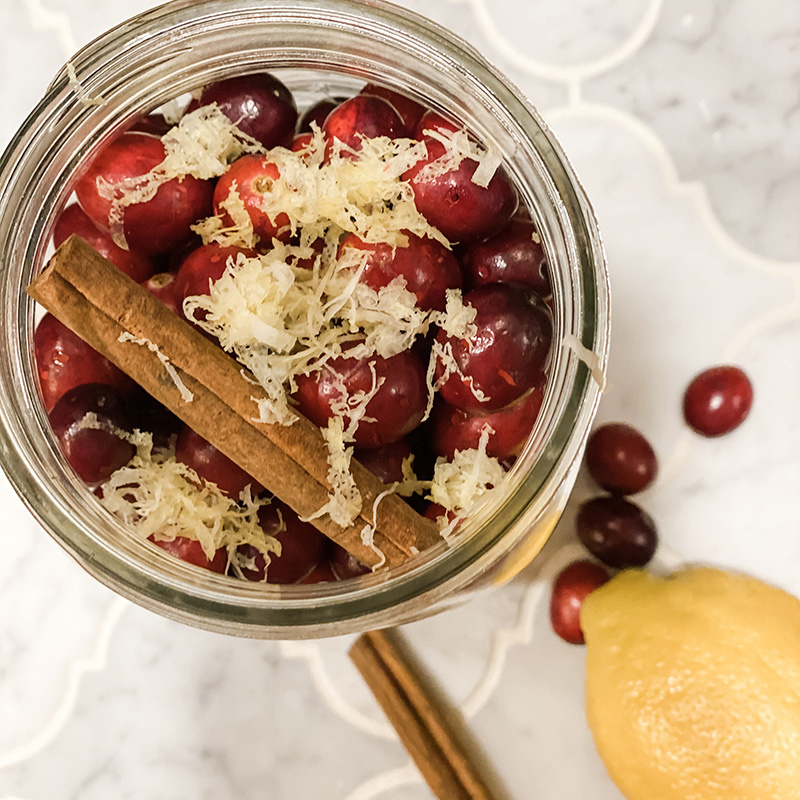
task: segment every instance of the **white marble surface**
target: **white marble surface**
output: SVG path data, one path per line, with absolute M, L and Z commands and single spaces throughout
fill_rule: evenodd
M 650 436 L 661 458 L 662 476 L 640 501 L 656 516 L 662 536 L 661 562 L 696 560 L 740 568 L 800 594 L 800 426 L 796 409 L 800 376 L 800 6 L 794 0 L 463 0 L 408 0 L 403 4 L 428 15 L 469 39 L 511 76 L 545 113 L 570 154 L 595 204 L 607 245 L 614 295 L 613 345 L 608 389 L 599 415 L 635 423 Z M 241 641 L 184 628 L 133 607 L 93 582 L 40 531 L 6 484 L 0 480 L 5 515 L 0 576 L 0 800 L 207 798 L 334 800 L 420 800 L 431 797 L 345 655 L 348 642 L 290 643 Z M 417 651 L 464 709 L 511 797 L 620 799 L 592 748 L 582 713 L 582 650 L 561 644 L 549 631 L 545 615 L 548 578 L 576 553 L 571 510 L 592 488 L 581 478 L 570 509 L 546 553 L 514 583 L 471 605 L 413 626 L 407 631 Z M 109 26 L 151 5 L 145 0 L 4 0 L 0 4 L 0 142 L 5 144 L 68 54 Z M 680 392 L 695 371 L 726 360 L 739 363 L 751 374 L 757 394 L 748 424 L 726 439 L 706 441 L 687 433 L 680 419 Z

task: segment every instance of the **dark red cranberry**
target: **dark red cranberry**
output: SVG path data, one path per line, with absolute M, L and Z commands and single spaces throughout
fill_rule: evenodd
M 657 472 L 657 461 L 655 453 L 647 439 L 635 428 L 623 423 L 610 423 L 597 428 L 589 438 L 586 450 L 586 464 L 593 479 L 603 488 L 612 493 L 625 495 L 638 493 L 648 487 L 655 479 Z
M 119 435 L 120 430 L 130 432 L 132 428 L 130 413 L 120 392 L 113 387 L 100 384 L 84 384 L 71 389 L 62 396 L 49 413 L 50 422 L 66 460 L 84 482 L 91 485 L 101 483 L 110 477 L 113 472 L 128 463 L 135 451 L 134 445 Z M 94 420 L 86 419 L 88 415 L 94 415 Z
M 696 376 L 689 385 L 684 395 L 683 406 L 684 416 L 688 425 L 699 434 L 708 437 L 717 437 L 730 432 L 739 426 L 749 414 L 753 400 L 753 387 L 748 377 L 740 368 L 733 366 L 719 366 L 707 370 Z
M 554 632 L 565 641 L 572 644 L 584 644 L 585 640 L 580 624 L 580 611 L 586 597 L 609 580 L 609 575 L 603 567 L 595 563 L 587 561 L 577 561 L 565 568 L 556 579 L 552 592 L 550 606 L 550 618 Z
M 190 564 L 221 574 L 225 574 L 228 563 L 227 549 L 221 548 L 216 551 L 213 560 L 209 560 L 198 541 L 179 536 L 171 541 L 161 541 L 150 535 L 149 540 L 171 555 Z
M 440 389 L 441 398 L 452 405 L 467 411 L 494 411 L 512 403 L 535 386 L 543 384 L 543 372 L 551 345 L 552 327 L 550 313 L 533 294 L 516 287 L 494 284 L 476 289 L 464 296 L 464 303 L 476 309 L 475 324 L 478 332 L 470 339 L 453 339 L 441 330 L 436 339 L 442 344 L 449 342 L 460 373 L 451 374 Z M 443 373 L 441 361 L 437 366 L 437 376 Z
M 118 247 L 107 232 L 99 230 L 91 220 L 76 203 L 64 209 L 55 222 L 53 233 L 54 246 L 58 247 L 72 234 L 78 235 L 94 249 L 137 282 L 142 282 L 154 274 L 156 267 L 155 261 L 147 255 Z
M 456 122 L 433 110 L 429 110 L 422 115 L 414 129 L 414 138 L 421 140 L 429 138 L 428 132 L 431 131 L 446 134 L 457 132 L 463 128 Z
M 228 226 L 233 225 L 233 221 L 223 206 L 234 186 L 253 224 L 254 232 L 263 243 L 269 243 L 274 237 L 286 243 L 293 236 L 286 213 L 279 213 L 273 221 L 261 208 L 266 196 L 272 192 L 274 182 L 280 178 L 279 167 L 268 157 L 256 155 L 244 155 L 231 165 L 227 173 L 220 178 L 214 192 L 214 213 L 222 217 L 223 224 Z
M 424 238 L 405 232 L 408 239 L 408 246 L 394 246 L 383 243 L 366 243 L 353 234 L 347 235 L 340 247 L 340 255 L 349 247 L 370 253 L 361 276 L 361 281 L 377 291 L 399 276 L 405 280 L 406 288 L 416 296 L 418 307 L 425 310 L 444 310 L 447 289 L 461 288 L 462 280 L 460 266 L 451 252 L 435 240 Z
M 380 97 L 389 102 L 399 114 L 407 131 L 413 131 L 426 109 L 422 104 L 392 89 L 370 83 L 363 87 L 359 94 Z
M 453 511 L 449 511 L 439 504 L 431 502 L 423 512 L 424 517 L 433 521 L 436 522 L 442 517 L 446 517 L 448 522 L 452 522 L 458 515 Z
M 527 286 L 543 298 L 550 295 L 551 289 L 546 258 L 532 222 L 514 219 L 502 231 L 481 242 L 470 245 L 463 254 L 462 261 L 467 279 L 471 286 L 480 286 L 492 283 L 514 283 Z
M 126 206 L 123 210 L 122 232 L 128 247 L 133 251 L 149 254 L 163 253 L 180 244 L 190 233 L 190 225 L 211 213 L 213 186 L 211 181 L 199 180 L 191 176 L 173 179 L 161 185 L 151 200 Z M 94 224 L 105 230 L 109 230 L 112 201 L 100 195 L 98 178 L 112 185 L 147 174 L 164 160 L 166 150 L 160 139 L 143 133 L 129 132 L 121 135 L 102 150 L 88 166 L 75 188 L 78 202 Z
M 182 425 L 177 416 L 140 387 L 136 386 L 126 397 L 126 401 L 130 414 L 131 423 L 134 428 L 151 433 L 155 447 L 164 449 L 169 446 L 173 436 L 177 435 Z
M 591 499 L 582 505 L 578 514 L 576 524 L 579 538 L 589 552 L 610 567 L 619 569 L 645 566 L 651 559 L 657 546 L 658 540 L 655 523 L 649 515 L 638 506 L 620 497 L 608 496 Z
M 436 403 L 433 416 L 433 442 L 437 453 L 451 460 L 456 450 L 477 449 L 485 426 L 489 426 L 493 432 L 489 435 L 486 451 L 488 455 L 502 460 L 519 454 L 532 429 L 537 418 L 543 401 L 544 385 L 534 387 L 529 393 L 510 405 L 497 411 L 481 414 L 467 412 L 443 402 Z
M 295 395 L 300 411 L 318 426 L 325 427 L 333 414 L 331 405 L 342 398 L 343 389 L 350 398 L 360 392 L 370 392 L 374 385 L 372 364 L 378 381 L 384 381 L 366 407 L 366 416 L 373 419 L 361 421 L 355 434 L 355 443 L 361 447 L 376 447 L 398 440 L 418 426 L 423 417 L 427 402 L 427 391 L 424 365 L 414 351 L 409 350 L 388 358 L 376 356 L 360 359 L 341 357 L 328 361 L 323 368 L 306 376 L 297 376 L 298 390 Z M 350 418 L 345 415 L 345 427 Z
M 198 99 L 192 101 L 187 108 L 188 113 L 202 106 L 216 103 L 222 111 L 240 130 L 256 139 L 267 149 L 280 145 L 288 145 L 293 135 L 297 118 L 297 110 L 290 91 L 275 77 L 267 73 L 257 73 L 227 79 L 207 86 L 203 89 Z
M 172 273 L 167 272 L 156 274 L 143 282 L 142 286 L 169 308 L 176 313 L 182 316 L 181 304 L 182 300 L 178 298 L 176 292 L 177 286 L 176 275 Z
M 302 134 L 312 131 L 311 122 L 315 123 L 321 130 L 329 113 L 348 98 L 339 96 L 341 97 L 324 98 L 311 105 L 302 115 L 299 120 L 297 126 L 297 133 Z
M 395 442 L 376 448 L 364 450 L 356 449 L 354 456 L 361 464 L 375 475 L 386 485 L 403 480 L 403 462 L 414 454 L 407 440 L 401 439 Z
M 34 333 L 34 355 L 45 409 L 49 412 L 66 392 L 77 386 L 96 383 L 112 386 L 124 392 L 132 388 L 134 383 L 128 376 L 49 313 L 43 317 Z
M 308 585 L 327 582 L 334 582 L 336 577 L 332 570 L 331 566 L 328 562 L 324 561 L 319 564 L 305 577 L 297 583 L 301 585 Z
M 392 138 L 406 137 L 408 133 L 399 114 L 390 103 L 381 98 L 365 95 L 359 95 L 345 101 L 329 113 L 323 128 L 328 138 L 330 152 L 333 141 L 337 139 L 356 152 L 362 148 L 362 138 L 373 138 L 381 136 Z
M 281 544 L 281 556 L 271 554 L 268 567 L 262 554 L 255 548 L 250 545 L 240 546 L 240 552 L 248 558 L 252 559 L 253 569 L 242 569 L 245 578 L 252 581 L 262 581 L 266 572 L 268 582 L 276 584 L 291 584 L 299 581 L 310 573 L 321 561 L 327 546 L 328 539 L 309 523 L 301 521 L 295 512 L 285 504 L 278 500 L 273 500 L 271 504 L 262 508 L 259 512 L 259 521 L 262 528 L 267 534 L 275 537 Z
M 178 434 L 175 450 L 176 459 L 193 469 L 202 480 L 215 484 L 225 495 L 238 500 L 245 487 L 250 486 L 251 495 L 257 495 L 264 487 L 213 445 L 187 426 L 183 425 Z
M 464 159 L 456 169 L 430 177 L 423 171 L 425 166 L 444 155 L 445 147 L 440 142 L 428 139 L 427 144 L 428 155 L 402 175 L 413 189 L 417 208 L 431 225 L 437 228 L 452 242 L 464 242 L 477 240 L 500 230 L 508 223 L 517 208 L 518 200 L 517 194 L 502 168 L 498 168 L 485 188 L 471 181 L 479 162 L 472 159 Z
M 361 576 L 371 572 L 370 568 L 364 564 L 342 547 L 338 545 L 334 545 L 333 555 L 330 558 L 330 563 L 331 569 L 337 580 L 344 580 Z
M 165 135 L 173 127 L 162 114 L 156 113 L 152 113 L 141 117 L 132 124 L 128 130 L 131 131 L 145 133 L 158 137 Z

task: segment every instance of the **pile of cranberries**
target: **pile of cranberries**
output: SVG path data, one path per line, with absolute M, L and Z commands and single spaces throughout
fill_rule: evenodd
M 368 243 L 351 234 L 342 238 L 340 249 L 356 248 L 369 254 L 361 280 L 376 290 L 401 276 L 421 309 L 444 309 L 447 289 L 462 289 L 464 304 L 475 308 L 477 333 L 468 340 L 450 337 L 442 330 L 432 332 L 438 342 L 450 345 L 459 370 L 444 379 L 430 419 L 423 422 L 427 401 L 426 366 L 431 349 L 430 337 L 392 358 L 336 358 L 323 370 L 300 378 L 294 400 L 305 415 L 320 426 L 326 425 L 342 385 L 351 394 L 372 389 L 375 373 L 383 382 L 366 408 L 366 420 L 357 430 L 356 457 L 386 483 L 402 479 L 402 459 L 414 453 L 417 476 L 425 478 L 435 458 L 477 446 L 486 422 L 492 427 L 487 452 L 510 466 L 528 436 L 542 404 L 552 332 L 546 259 L 527 208 L 520 207 L 516 190 L 501 168 L 484 187 L 471 180 L 478 162 L 468 158 L 443 175 L 422 168 L 440 156 L 444 145 L 426 131 L 458 131 L 457 124 L 394 90 L 369 84 L 357 96 L 324 98 L 299 114 L 290 91 L 272 75 L 261 73 L 228 79 L 205 87 L 189 104 L 187 112 L 211 103 L 268 150 L 279 146 L 299 150 L 307 143 L 312 122 L 321 127 L 329 146 L 337 138 L 357 152 L 364 137 L 411 138 L 426 142 L 428 156 L 402 175 L 413 191 L 417 209 L 456 246 L 451 250 L 431 239 L 410 235 L 408 248 Z M 55 246 L 76 233 L 179 315 L 186 297 L 209 293 L 211 283 L 220 278 L 231 256 L 261 253 L 292 237 L 281 215 L 270 219 L 259 202 L 277 175 L 268 155 L 243 155 L 216 181 L 185 176 L 162 183 L 152 199 L 126 206 L 122 220 L 110 221 L 111 201 L 103 188 L 147 174 L 166 157 L 161 137 L 169 128 L 163 117 L 153 112 L 113 139 L 85 168 L 74 186 L 76 203 L 63 208 L 52 231 Z M 249 475 L 170 413 L 108 361 L 48 314 L 41 320 L 34 337 L 36 362 L 43 401 L 66 460 L 89 487 L 97 488 L 132 457 L 133 446 L 113 431 L 139 429 L 151 432 L 157 445 L 174 447 L 175 457 L 234 500 L 247 485 L 254 494 L 265 491 Z M 261 511 L 260 525 L 282 542 L 282 553 L 267 566 L 259 552 L 250 552 L 245 578 L 279 583 L 314 582 L 348 578 L 366 572 L 364 567 L 277 500 Z M 189 226 L 214 214 L 225 216 L 224 202 L 234 181 L 258 237 L 256 250 L 205 244 L 192 233 Z M 171 542 L 155 542 L 175 557 L 219 573 L 229 568 L 224 550 L 209 560 L 195 541 L 179 537 Z M 80 423 L 91 412 L 100 423 L 88 428 Z

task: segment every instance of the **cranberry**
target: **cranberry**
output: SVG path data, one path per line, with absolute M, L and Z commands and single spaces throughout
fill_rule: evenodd
M 624 423 L 609 423 L 596 429 L 589 438 L 586 451 L 586 464 L 593 479 L 604 489 L 612 493 L 625 495 L 638 493 L 648 487 L 655 479 L 657 472 L 657 461 L 655 453 L 646 438 L 636 429 Z
M 473 286 L 480 286 L 492 283 L 514 283 L 528 286 L 539 295 L 543 297 L 551 295 L 551 289 L 546 260 L 541 243 L 534 239 L 536 232 L 532 222 L 514 219 L 500 232 L 481 242 L 473 244 L 465 251 L 462 261 L 466 275 Z
M 340 256 L 347 247 L 369 252 L 361 278 L 362 282 L 376 290 L 383 288 L 398 276 L 405 280 L 406 288 L 416 296 L 418 307 L 425 310 L 445 310 L 446 289 L 461 288 L 462 280 L 460 266 L 452 253 L 436 241 L 405 232 L 408 238 L 408 246 L 394 246 L 384 243 L 365 243 L 354 234 L 347 235 L 340 247 Z
M 421 140 L 429 138 L 428 131 L 432 131 L 446 134 L 457 132 L 462 129 L 458 123 L 450 119 L 435 111 L 429 110 L 422 115 L 414 129 L 414 138 Z
M 310 573 L 321 561 L 327 546 L 327 538 L 309 523 L 301 521 L 295 512 L 281 501 L 275 500 L 268 506 L 262 507 L 259 512 L 259 521 L 262 528 L 267 534 L 275 537 L 281 544 L 281 555 L 270 554 L 270 563 L 268 567 L 262 554 L 250 545 L 241 546 L 240 552 L 253 560 L 254 569 L 242 569 L 244 576 L 250 581 L 263 581 L 266 570 L 267 582 L 278 584 L 294 584 Z
M 554 632 L 565 641 L 572 644 L 584 644 L 585 640 L 580 625 L 580 610 L 585 599 L 590 593 L 604 584 L 609 580 L 609 575 L 603 567 L 595 563 L 587 561 L 577 561 L 565 568 L 558 576 L 553 587 L 550 605 L 550 618 Z
M 49 419 L 62 451 L 68 463 L 85 483 L 92 485 L 105 481 L 118 469 L 128 463 L 135 451 L 135 446 L 119 435 L 118 431 L 130 431 L 132 427 L 129 411 L 120 392 L 111 386 L 94 383 L 76 386 L 65 393 L 49 413 Z M 83 426 L 86 415 L 95 415 L 94 427 Z
M 388 485 L 403 480 L 403 462 L 413 454 L 412 448 L 406 440 L 402 439 L 377 448 L 364 450 L 356 449 L 354 456 L 362 465 L 375 475 L 384 483 Z
M 228 562 L 228 556 L 225 548 L 218 549 L 214 555 L 213 560 L 209 560 L 198 541 L 179 536 L 171 541 L 161 541 L 150 535 L 149 540 L 172 556 L 191 564 L 221 574 L 226 573 Z
M 210 181 L 185 176 L 168 181 L 160 186 L 151 200 L 126 206 L 123 210 L 122 232 L 130 250 L 150 254 L 163 253 L 180 244 L 190 232 L 190 225 L 210 213 L 213 186 Z M 129 132 L 121 135 L 102 150 L 89 165 L 74 189 L 81 207 L 95 224 L 105 230 L 109 230 L 112 201 L 99 194 L 98 178 L 112 185 L 146 174 L 163 161 L 166 152 L 161 140 L 143 133 Z
M 433 418 L 433 442 L 437 453 L 452 461 L 455 451 L 478 448 L 485 425 L 492 429 L 487 442 L 487 455 L 500 459 L 505 459 L 519 454 L 538 416 L 543 400 L 544 386 L 536 386 L 526 395 L 505 408 L 485 414 L 470 413 L 443 402 L 436 403 Z
M 326 562 L 321 562 L 305 577 L 299 581 L 298 584 L 305 585 L 328 582 L 334 582 L 336 579 L 330 564 Z
M 344 390 L 350 398 L 359 392 L 370 392 L 374 385 L 372 365 L 378 381 L 384 381 L 366 407 L 366 416 L 373 419 L 361 421 L 355 434 L 355 443 L 362 447 L 376 447 L 398 440 L 418 426 L 423 417 L 427 402 L 427 392 L 424 365 L 414 351 L 407 350 L 389 358 L 374 356 L 368 359 L 341 357 L 328 361 L 323 368 L 307 376 L 298 376 L 295 398 L 302 413 L 320 427 L 325 427 L 333 414 L 330 406 L 342 397 Z M 349 420 L 345 414 L 345 426 Z
M 463 242 L 476 240 L 500 230 L 508 223 L 517 208 L 518 198 L 515 190 L 502 169 L 498 169 L 485 188 L 471 181 L 479 162 L 472 159 L 464 159 L 456 169 L 429 178 L 423 171 L 424 167 L 444 155 L 446 149 L 442 143 L 427 139 L 427 156 L 408 170 L 403 176 L 413 189 L 417 208 L 431 225 L 439 229 L 451 242 Z
M 532 294 L 518 288 L 494 284 L 473 290 L 464 296 L 464 303 L 476 309 L 475 324 L 478 332 L 470 339 L 453 339 L 441 330 L 436 339 L 442 344 L 449 341 L 460 373 L 451 374 L 439 390 L 442 399 L 454 406 L 469 411 L 494 411 L 508 405 L 542 382 L 542 375 L 551 344 L 552 328 L 550 313 Z M 442 374 L 444 368 L 441 362 L 437 364 L 437 376 Z M 482 401 L 473 391 L 473 387 L 486 397 Z
M 157 113 L 153 113 L 141 117 L 132 124 L 128 130 L 131 131 L 146 133 L 158 137 L 165 135 L 173 127 L 162 114 Z
M 443 516 L 447 518 L 448 522 L 452 522 L 458 516 L 455 511 L 449 511 L 443 506 L 437 503 L 431 502 L 423 512 L 423 516 L 426 518 L 436 522 Z
M 300 133 L 294 137 L 290 149 L 296 153 L 302 153 L 308 149 L 313 139 L 313 134 L 309 133 Z
M 175 449 L 176 459 L 193 469 L 203 481 L 215 484 L 225 495 L 237 500 L 246 487 L 250 486 L 251 495 L 256 495 L 264 488 L 240 467 L 210 443 L 185 424 L 178 433 Z
M 421 117 L 426 111 L 425 107 L 418 102 L 394 90 L 371 83 L 363 87 L 359 94 L 380 97 L 389 102 L 399 114 L 407 131 L 413 131 Z
M 48 312 L 41 320 L 33 336 L 35 360 L 45 409 L 49 412 L 59 399 L 69 390 L 79 385 L 94 383 L 112 386 L 124 392 L 134 385 L 132 380 L 111 362 L 91 347 Z
M 191 112 L 202 106 L 216 103 L 224 114 L 243 132 L 253 137 L 268 149 L 280 145 L 286 145 L 291 141 L 297 118 L 297 111 L 290 91 L 275 77 L 267 73 L 257 73 L 223 80 L 205 87 L 198 98 L 189 104 L 186 112 Z
M 334 549 L 333 554 L 330 559 L 330 564 L 332 572 L 337 580 L 344 580 L 361 576 L 371 572 L 370 568 L 365 565 L 354 556 L 339 545 L 334 545 Z
M 329 140 L 329 153 L 332 148 L 332 141 L 337 139 L 355 151 L 361 150 L 362 138 L 373 138 L 381 136 L 392 138 L 400 138 L 408 135 L 401 117 L 391 104 L 382 98 L 365 95 L 359 95 L 343 102 L 328 115 L 323 128 Z
M 152 433 L 155 447 L 164 449 L 168 447 L 173 436 L 177 434 L 182 424 L 176 415 L 140 387 L 136 386 L 131 393 L 127 394 L 126 400 L 131 416 L 131 422 L 134 428 Z
M 279 213 L 273 221 L 262 209 L 264 198 L 271 193 L 275 181 L 281 177 L 278 166 L 267 157 L 256 155 L 245 155 L 232 164 L 227 173 L 220 178 L 214 192 L 214 213 L 221 216 L 224 225 L 231 226 L 233 221 L 221 204 L 229 197 L 231 190 L 235 188 L 252 222 L 255 233 L 262 242 L 269 243 L 274 237 L 286 243 L 292 236 L 288 216 L 284 213 Z
M 177 314 L 182 315 L 181 302 L 176 293 L 177 286 L 176 275 L 172 273 L 167 272 L 156 274 L 143 282 L 142 286 L 148 290 L 152 295 Z
M 311 105 L 302 115 L 299 120 L 297 126 L 297 134 L 303 134 L 312 131 L 311 122 L 316 123 L 319 128 L 322 128 L 326 119 L 330 112 L 348 98 L 339 96 L 341 97 L 324 98 Z
M 151 257 L 118 247 L 108 233 L 98 229 L 88 216 L 76 203 L 64 209 L 56 220 L 53 233 L 54 246 L 58 247 L 71 235 L 77 235 L 136 282 L 141 282 L 153 275 L 157 266 Z
M 618 569 L 644 566 L 651 560 L 657 546 L 657 533 L 655 524 L 650 516 L 638 506 L 620 497 L 608 496 L 591 499 L 582 505 L 579 511 L 576 523 L 579 539 L 591 553 L 606 565 Z
M 709 437 L 717 437 L 730 432 L 739 426 L 749 414 L 753 400 L 753 388 L 748 377 L 740 368 L 733 366 L 720 366 L 706 370 L 696 376 L 689 385 L 684 395 L 683 406 L 684 416 L 688 425 L 699 434 Z

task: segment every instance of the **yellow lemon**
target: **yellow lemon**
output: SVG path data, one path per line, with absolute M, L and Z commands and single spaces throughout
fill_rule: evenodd
M 752 578 L 707 568 L 692 568 L 665 579 L 640 571 L 623 572 L 588 597 L 580 614 L 587 645 L 586 711 L 598 751 L 612 779 L 630 800 L 800 800 L 800 600 Z

